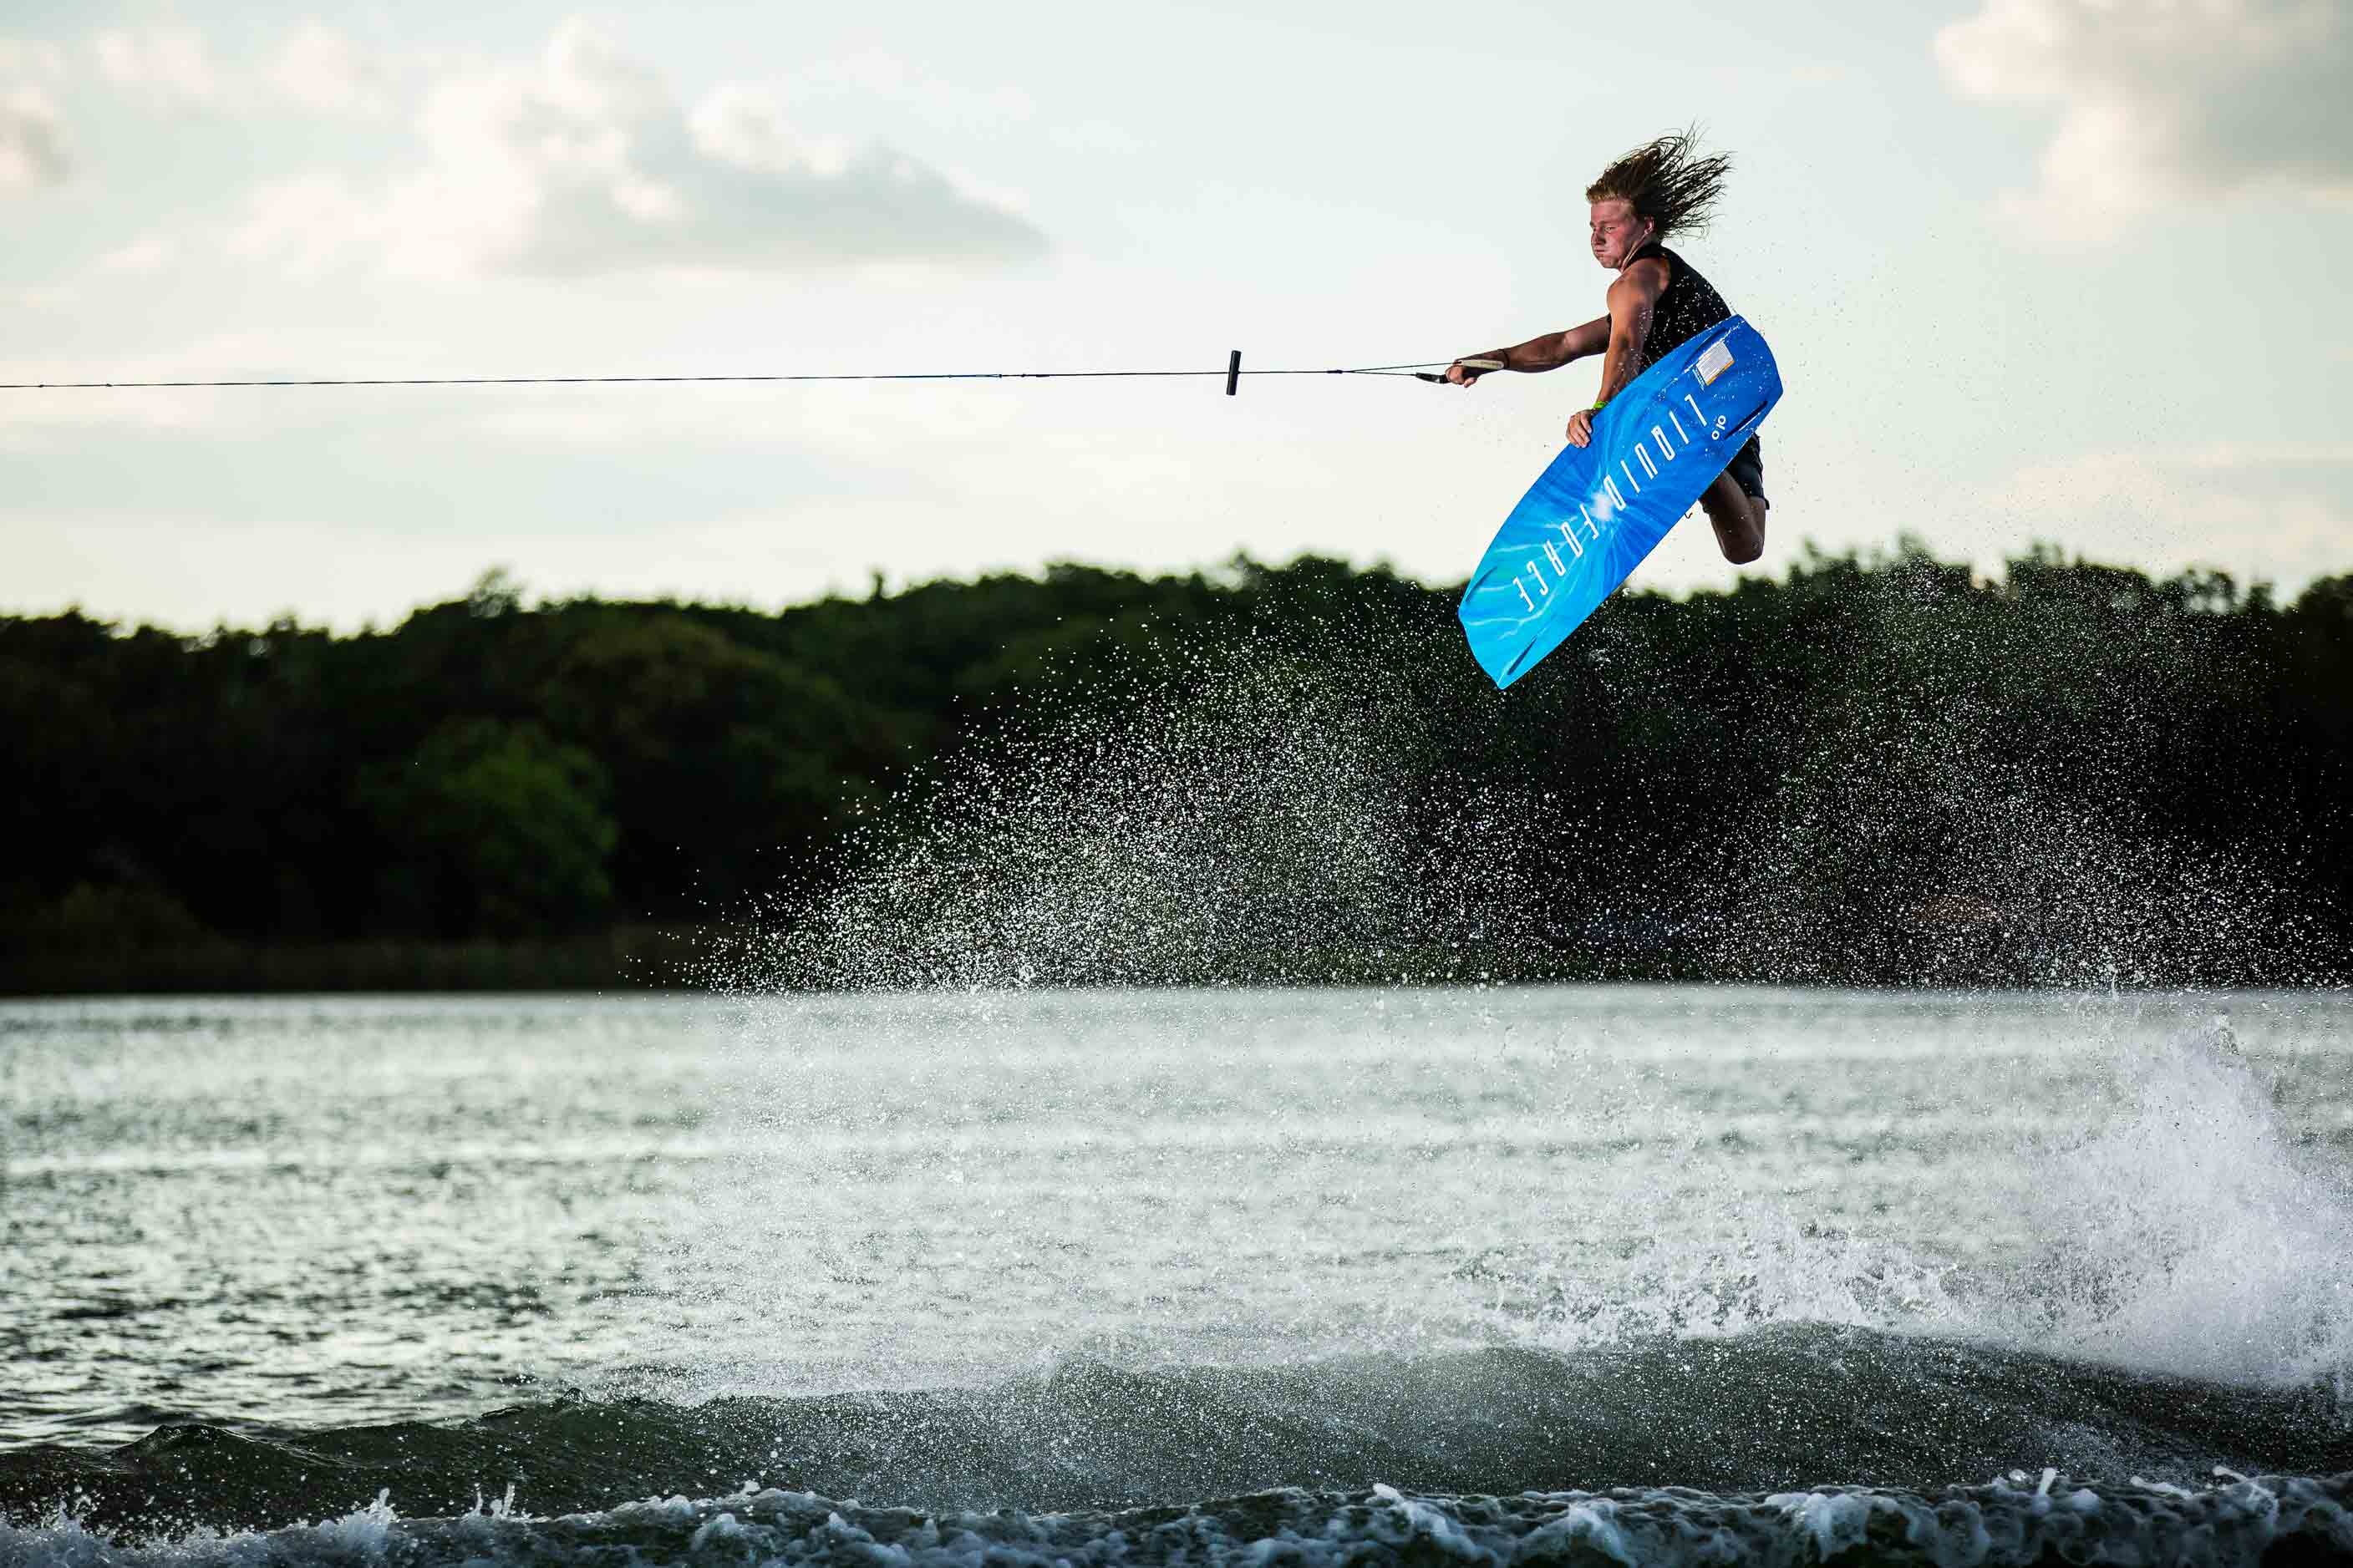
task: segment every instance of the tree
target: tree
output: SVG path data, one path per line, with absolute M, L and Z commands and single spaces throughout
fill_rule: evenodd
M 554 741 L 540 725 L 475 718 L 450 721 L 435 731 L 404 766 L 365 776 L 359 792 L 393 853 L 378 881 L 386 904 L 411 926 L 440 936 L 513 936 L 593 926 L 609 916 L 613 889 L 606 868 L 618 834 L 603 804 L 607 791 L 603 771 L 587 751 Z

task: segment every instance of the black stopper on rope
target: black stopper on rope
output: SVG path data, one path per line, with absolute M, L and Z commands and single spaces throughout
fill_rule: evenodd
M 1226 395 L 1231 396 L 1237 394 L 1239 376 L 1240 373 L 1241 351 L 1238 348 L 1230 351 L 1225 387 Z

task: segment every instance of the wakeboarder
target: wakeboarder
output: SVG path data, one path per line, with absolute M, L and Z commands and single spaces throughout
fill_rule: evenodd
M 1730 166 L 1729 155 L 1698 153 L 1695 132 L 1664 135 L 1615 161 L 1588 188 L 1590 250 L 1599 264 L 1619 273 L 1607 290 L 1605 315 L 1577 327 L 1457 361 L 1444 373 L 1447 381 L 1468 387 L 1487 372 L 1463 362 L 1489 361 L 1518 373 L 1543 373 L 1595 354 L 1605 355 L 1597 401 L 1567 420 L 1566 439 L 1580 448 L 1591 439 L 1593 415 L 1653 363 L 1733 313 L 1720 294 L 1694 268 L 1662 243 L 1664 237 L 1705 226 Z M 1761 448 L 1753 435 L 1700 499 L 1725 559 L 1737 564 L 1754 561 L 1763 552 L 1767 503 L 1762 490 Z

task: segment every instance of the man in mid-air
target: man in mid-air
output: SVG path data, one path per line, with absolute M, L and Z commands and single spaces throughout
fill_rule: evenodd
M 1655 362 L 1732 313 L 1721 296 L 1704 278 L 1660 241 L 1666 236 L 1704 226 L 1731 162 L 1725 154 L 1699 155 L 1694 133 L 1663 136 L 1617 159 L 1588 188 L 1591 250 L 1598 263 L 1620 274 L 1607 290 L 1607 315 L 1578 326 L 1467 358 L 1500 361 L 1504 368 L 1526 374 L 1546 371 L 1606 352 L 1597 402 L 1567 421 L 1567 440 L 1580 447 L 1589 443 L 1594 413 Z M 1739 564 L 1757 560 L 1763 552 L 1767 502 L 1762 491 L 1761 449 L 1753 435 L 1704 494 L 1701 501 L 1726 560 Z M 1468 387 L 1485 373 L 1458 361 L 1446 371 L 1446 380 Z

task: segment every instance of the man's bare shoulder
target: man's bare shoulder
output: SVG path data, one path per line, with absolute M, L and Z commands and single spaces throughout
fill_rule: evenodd
M 1651 257 L 1638 259 L 1623 270 L 1609 286 L 1609 294 L 1613 303 L 1621 300 L 1639 300 L 1652 304 L 1663 293 L 1671 279 L 1670 269 L 1662 258 Z

